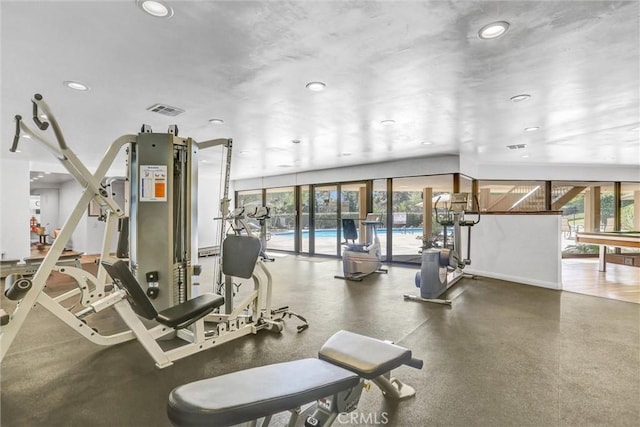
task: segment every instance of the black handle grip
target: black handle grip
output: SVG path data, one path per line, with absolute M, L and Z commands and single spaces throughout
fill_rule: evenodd
M 10 152 L 16 152 L 17 150 L 20 137 L 20 125 L 22 118 L 19 114 L 15 116 L 16 126 L 15 133 L 12 145 L 10 149 Z
M 33 119 L 36 124 L 40 130 L 44 131 L 45 130 L 49 127 L 49 123 L 45 121 L 44 122 L 40 120 L 40 118 L 38 114 L 38 107 L 36 103 L 32 99 L 33 109 Z M 38 94 L 35 94 L 34 97 L 37 100 L 42 100 L 42 95 Z
M 418 369 L 422 369 L 423 365 L 423 361 L 421 359 L 413 358 L 413 357 L 405 364 L 408 366 Z

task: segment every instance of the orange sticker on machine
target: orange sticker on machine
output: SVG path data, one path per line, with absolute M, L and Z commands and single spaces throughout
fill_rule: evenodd
M 142 202 L 162 202 L 167 201 L 167 165 L 142 165 L 140 168 L 140 184 L 139 188 L 140 200 Z
M 166 183 L 163 181 L 156 181 L 155 184 L 155 197 L 158 198 L 165 198 L 166 190 Z

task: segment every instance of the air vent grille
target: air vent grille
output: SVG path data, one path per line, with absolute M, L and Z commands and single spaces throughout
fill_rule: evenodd
M 524 149 L 526 146 L 526 144 L 516 144 L 512 145 L 508 145 L 507 148 L 511 149 L 509 150 Z
M 148 111 L 154 112 L 168 116 L 176 116 L 180 114 L 185 112 L 185 110 L 179 108 L 166 105 L 162 104 L 155 104 L 147 108 Z

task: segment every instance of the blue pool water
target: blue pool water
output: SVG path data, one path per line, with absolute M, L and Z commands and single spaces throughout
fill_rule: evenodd
M 422 228 L 394 228 L 392 232 L 395 234 L 422 234 Z M 324 229 L 320 230 L 315 230 L 315 237 L 336 237 L 336 229 Z M 291 231 L 282 232 L 272 233 L 272 234 L 280 236 L 293 236 L 295 232 Z M 386 229 L 377 229 L 378 235 L 383 237 L 386 233 Z M 302 230 L 302 238 L 308 238 L 309 234 L 309 230 Z

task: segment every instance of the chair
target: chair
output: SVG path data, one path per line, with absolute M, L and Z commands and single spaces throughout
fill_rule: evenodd
M 129 302 L 134 312 L 140 316 L 150 320 L 154 320 L 163 325 L 176 329 L 182 329 L 202 318 L 224 303 L 224 297 L 213 294 L 205 294 L 168 308 L 160 312 L 157 311 L 138 282 L 126 263 L 121 260 L 112 263 L 102 260 L 102 265 L 118 287 L 126 291 L 129 297 Z

